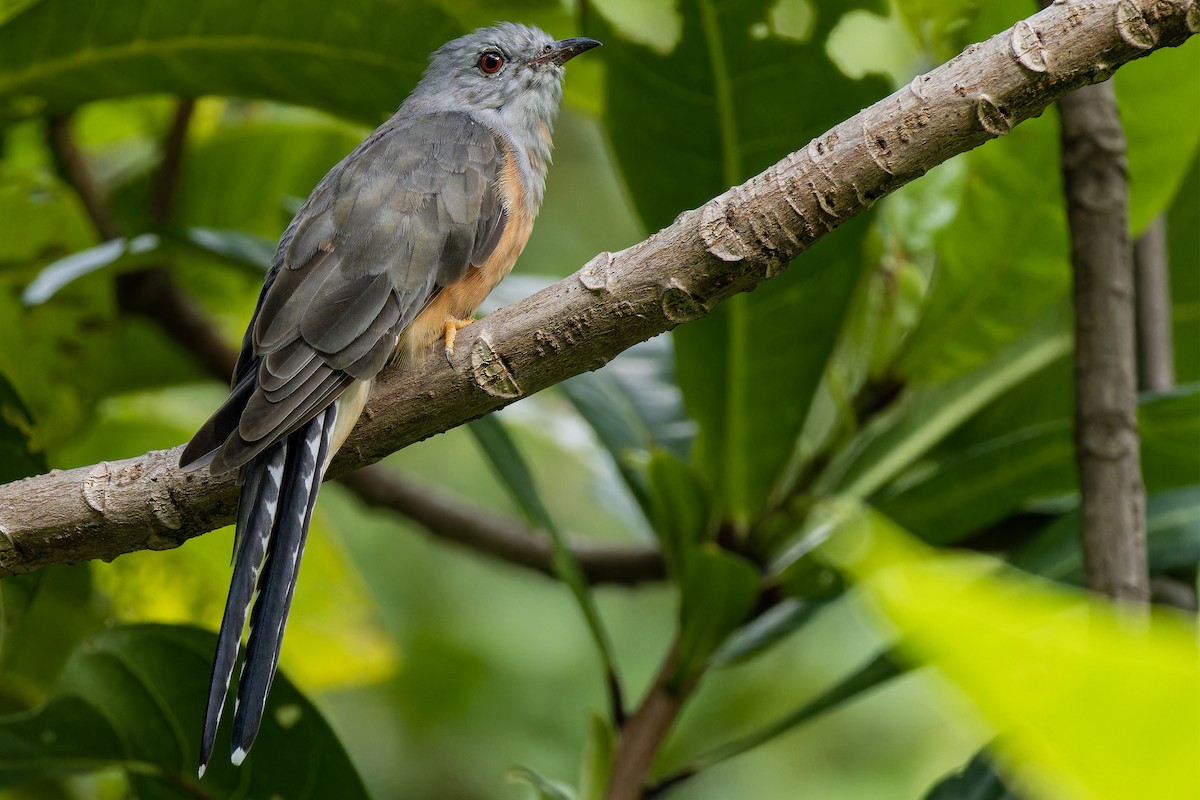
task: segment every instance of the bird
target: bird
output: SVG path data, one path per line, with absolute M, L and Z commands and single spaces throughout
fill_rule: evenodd
M 236 692 L 230 760 L 240 766 L 259 732 L 278 659 L 315 500 L 327 466 L 361 414 L 375 376 L 391 361 L 402 365 L 443 337 L 445 359 L 452 364 L 455 335 L 512 267 L 525 246 L 542 200 L 552 144 L 552 129 L 561 101 L 565 62 L 601 43 L 584 37 L 556 40 L 536 27 L 502 22 L 455 39 L 434 51 L 420 80 L 395 113 L 323 177 L 283 232 L 243 339 L 227 399 L 187 444 L 179 460 L 184 471 L 207 469 L 214 476 L 236 471 L 240 485 L 231 584 L 220 627 L 199 752 L 199 777 L 209 764 L 249 616 L 249 634 Z

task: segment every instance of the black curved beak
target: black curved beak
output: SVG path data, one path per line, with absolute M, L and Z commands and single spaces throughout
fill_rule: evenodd
M 552 63 L 560 66 L 575 56 L 601 45 L 602 43 L 594 39 L 583 37 L 579 37 L 554 41 L 546 52 L 528 62 L 531 65 L 547 63 Z

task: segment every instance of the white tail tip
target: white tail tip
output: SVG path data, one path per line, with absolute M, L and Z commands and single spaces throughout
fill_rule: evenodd
M 245 750 L 238 746 L 233 752 L 231 756 L 231 761 L 233 765 L 240 766 L 243 762 L 247 754 Z

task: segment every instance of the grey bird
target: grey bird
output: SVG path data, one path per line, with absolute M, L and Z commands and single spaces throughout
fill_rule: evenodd
M 188 444 L 179 461 L 184 469 L 208 468 L 215 475 L 238 470 L 241 485 L 235 535 L 233 577 L 219 635 L 200 750 L 201 777 L 211 756 L 248 616 L 250 627 L 234 712 L 231 761 L 240 765 L 258 734 L 277 663 L 310 520 L 323 473 L 361 413 L 375 375 L 393 358 L 403 359 L 444 335 L 447 361 L 453 358 L 454 336 L 513 265 L 526 244 L 542 199 L 554 121 L 560 104 L 565 61 L 600 44 L 584 37 L 556 41 L 537 28 L 504 22 L 451 41 L 433 53 L 424 76 L 400 108 L 320 181 L 282 235 L 242 344 L 229 397 Z

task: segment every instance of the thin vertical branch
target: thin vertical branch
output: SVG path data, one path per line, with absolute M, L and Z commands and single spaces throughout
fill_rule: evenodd
M 1173 335 L 1169 285 L 1169 268 L 1165 216 L 1160 214 L 1145 230 L 1134 246 L 1135 278 L 1136 282 L 1139 386 L 1144 390 L 1157 391 L 1169 391 L 1175 384 Z
M 1133 255 L 1129 232 L 1125 137 L 1119 120 L 1113 86 L 1108 82 L 1082 88 L 1059 100 L 1062 123 L 1062 164 L 1071 239 L 1075 310 L 1076 456 L 1081 494 L 1081 527 L 1084 567 L 1089 588 L 1121 600 L 1146 602 L 1149 596 L 1144 517 L 1145 499 L 1139 460 L 1140 445 L 1136 423 L 1136 372 Z

